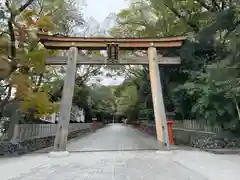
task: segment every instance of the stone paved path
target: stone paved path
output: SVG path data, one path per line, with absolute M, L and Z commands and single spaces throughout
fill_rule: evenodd
M 78 140 L 70 142 L 67 149 L 72 152 L 69 157 L 61 158 L 48 158 L 47 153 L 33 154 L 16 158 L 4 159 L 0 159 L 0 168 L 1 180 L 88 180 L 160 180 L 158 179 L 168 180 L 239 180 L 240 158 L 236 155 L 226 156 L 214 155 L 205 152 L 195 151 L 176 150 L 169 154 L 159 154 L 153 149 L 157 149 L 156 140 L 152 137 L 128 126 L 116 124 L 111 125 L 99 130 L 93 134 L 88 135 Z
M 105 151 L 136 150 L 156 150 L 158 149 L 158 145 L 156 140 L 157 139 L 153 137 L 136 129 L 135 129 L 130 126 L 119 124 L 111 124 L 106 127 L 102 129 L 99 129 L 97 132 L 83 138 L 78 141 L 74 141 L 69 143 L 67 149 L 70 151 Z

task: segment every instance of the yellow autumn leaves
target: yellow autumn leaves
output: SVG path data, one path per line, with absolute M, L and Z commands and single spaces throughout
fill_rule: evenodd
M 38 91 L 39 92 L 32 93 L 29 95 L 24 97 L 24 101 L 21 104 L 21 110 L 24 111 L 31 109 L 35 109 L 36 113 L 34 114 L 36 118 L 38 118 L 44 115 L 50 115 L 53 113 L 58 111 L 59 105 L 58 103 L 53 103 L 49 101 L 49 98 L 46 92 L 42 92 Z
M 45 60 L 49 55 L 53 55 L 57 52 L 50 51 L 44 48 L 38 41 L 37 37 L 39 30 L 50 31 L 54 30 L 54 24 L 51 16 L 44 14 L 38 15 L 35 10 L 24 10 L 19 16 L 15 23 L 14 22 L 16 41 L 16 57 L 12 58 L 11 61 L 17 63 L 17 70 L 11 73 L 11 74 L 8 78 L 9 83 L 13 86 L 16 90 L 15 96 L 20 100 L 20 106 L 22 111 L 33 110 L 35 111 L 35 116 L 40 117 L 44 115 L 52 114 L 58 110 L 58 103 L 54 103 L 49 100 L 48 92 L 44 91 L 42 87 L 41 83 L 38 83 L 40 74 L 44 74 L 45 70 Z M 9 39 L 4 36 L 0 41 L 0 45 L 6 46 L 10 43 Z

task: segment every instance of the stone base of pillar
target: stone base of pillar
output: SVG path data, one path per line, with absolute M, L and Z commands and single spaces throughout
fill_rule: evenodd
M 71 154 L 67 151 L 53 151 L 49 153 L 48 154 L 49 159 L 50 158 L 61 157 L 67 157 Z
M 166 147 L 163 142 L 162 142 L 158 140 L 157 143 L 157 148 L 160 150 L 166 149 Z
M 173 153 L 172 150 L 158 150 L 157 149 L 156 154 L 160 154 L 169 155 L 167 154 L 171 155 Z
M 158 147 L 159 147 L 157 151 L 155 152 L 158 154 L 172 154 L 174 150 L 178 150 L 179 148 L 176 146 L 172 145 L 168 148 L 167 149 L 165 145 L 164 147 L 164 144 L 160 142 L 159 141 Z

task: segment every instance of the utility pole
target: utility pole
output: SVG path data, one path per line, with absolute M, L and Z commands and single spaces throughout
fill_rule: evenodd
M 157 138 L 160 143 L 160 145 L 164 147 L 165 147 L 168 151 L 170 147 L 169 142 L 169 138 L 165 110 L 163 98 L 162 88 L 158 63 L 156 46 L 155 48 L 153 43 L 152 45 L 151 43 L 151 47 L 148 48 L 149 68 L 150 77 L 151 85 L 152 95 L 154 110 L 155 122 L 156 126 Z
M 69 50 L 68 58 L 66 75 L 65 75 L 61 101 L 60 106 L 60 116 L 58 124 L 58 126 L 54 143 L 54 152 L 50 153 L 53 157 L 56 153 L 56 156 L 61 156 L 61 153 L 67 155 L 69 154 L 66 150 L 68 134 L 68 127 L 70 119 L 70 115 L 71 111 L 73 94 L 74 90 L 75 78 L 76 69 L 76 65 L 78 53 L 78 49 L 75 47 L 71 47 Z

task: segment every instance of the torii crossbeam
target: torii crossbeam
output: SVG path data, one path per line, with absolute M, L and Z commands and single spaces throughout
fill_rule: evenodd
M 166 117 L 159 71 L 158 64 L 180 64 L 180 57 L 163 57 L 157 55 L 157 50 L 164 50 L 173 48 L 177 49 L 182 47 L 183 43 L 186 38 L 182 36 L 180 37 L 156 38 L 116 38 L 94 37 L 75 37 L 53 36 L 43 34 L 39 34 L 40 42 L 48 49 L 52 49 L 69 50 L 69 57 L 48 57 L 45 64 L 54 65 L 68 64 L 66 76 L 64 81 L 64 85 L 60 109 L 60 116 L 59 125 L 54 145 L 55 151 L 66 151 L 66 147 L 68 131 L 68 125 L 70 117 L 70 112 L 72 101 L 73 92 L 76 67 L 77 64 L 144 64 L 149 64 L 149 68 L 153 101 L 157 135 L 160 145 L 169 149 L 169 140 Z M 147 50 L 148 56 L 143 57 L 125 58 L 118 57 L 118 50 Z M 79 55 L 79 50 L 108 50 L 108 59 L 101 57 L 88 57 Z
M 187 38 L 183 36 L 179 37 L 157 38 L 117 38 L 95 37 L 74 37 L 56 36 L 52 36 L 41 34 L 39 36 L 41 41 L 47 49 L 68 49 L 71 47 L 76 47 L 81 50 L 105 50 L 107 46 L 107 44 L 118 44 L 119 48 L 122 50 L 147 50 L 149 47 L 152 42 L 153 44 L 156 49 L 169 48 L 167 49 L 176 47 L 177 48 L 181 47 L 183 42 L 183 41 Z
M 88 65 L 90 64 L 95 65 L 112 64 L 114 63 L 109 63 L 107 59 L 107 58 L 99 56 L 87 57 L 89 56 L 78 55 L 78 57 L 76 63 L 78 65 Z M 148 60 L 148 56 L 141 56 L 137 57 L 129 57 L 121 58 L 115 63 L 113 64 L 123 65 L 144 65 L 149 64 Z M 53 57 L 48 57 L 45 62 L 46 65 L 65 65 L 67 64 L 68 56 L 51 56 Z M 161 65 L 170 65 L 179 64 L 181 63 L 181 59 L 178 57 L 164 57 L 161 56 L 157 57 L 157 63 Z

